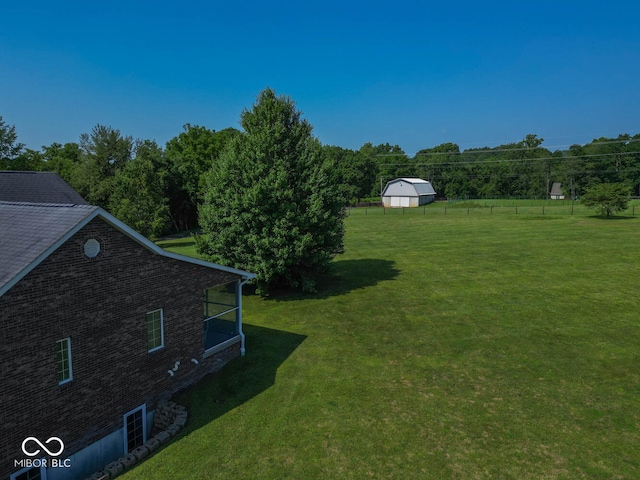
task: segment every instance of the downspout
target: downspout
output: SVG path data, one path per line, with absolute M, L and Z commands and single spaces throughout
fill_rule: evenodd
M 243 285 L 247 283 L 251 278 L 245 278 L 244 280 L 237 283 L 236 290 L 238 309 L 237 321 L 239 334 L 241 338 L 241 356 L 245 356 L 245 336 L 242 329 L 242 289 Z

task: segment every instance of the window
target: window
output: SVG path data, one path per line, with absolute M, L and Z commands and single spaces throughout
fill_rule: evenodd
M 29 468 L 25 468 L 15 473 L 10 476 L 10 480 L 46 480 L 46 469 L 41 465 L 47 461 L 41 458 L 40 462 L 41 466 Z
M 125 454 L 130 452 L 139 446 L 143 445 L 146 441 L 146 404 L 139 407 L 124 415 L 124 444 Z
M 238 335 L 238 302 L 236 290 L 237 282 L 231 282 L 226 284 L 210 288 L 204 291 L 205 340 L 205 351 Z
M 164 345 L 163 318 L 163 313 L 162 309 L 159 309 L 146 314 L 147 344 L 147 348 L 149 352 L 162 348 Z
M 71 347 L 70 337 L 56 342 L 57 373 L 58 377 L 58 383 L 63 384 L 72 380 L 72 370 Z
M 39 459 L 40 466 L 38 467 L 24 468 L 10 476 L 10 480 L 45 480 L 47 473 L 46 469 L 42 466 L 46 461 L 46 459 Z

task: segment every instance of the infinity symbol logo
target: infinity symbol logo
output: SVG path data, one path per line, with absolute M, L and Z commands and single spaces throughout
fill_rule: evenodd
M 62 453 L 64 449 L 64 445 L 61 439 L 57 437 L 50 437 L 44 444 L 34 437 L 27 437 L 22 443 L 22 450 L 25 455 L 32 457 L 37 455 L 40 453 L 40 449 L 38 449 L 33 452 L 29 452 L 26 448 L 26 444 L 30 441 L 34 442 L 40 446 L 48 454 L 52 456 L 58 456 Z M 60 449 L 56 452 L 51 451 L 44 445 L 49 443 L 56 440 L 59 444 Z

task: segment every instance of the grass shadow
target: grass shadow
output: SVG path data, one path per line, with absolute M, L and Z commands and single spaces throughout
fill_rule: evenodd
M 191 388 L 181 393 L 175 398 L 176 402 L 186 407 L 189 413 L 189 421 L 181 436 L 198 429 L 251 399 L 275 384 L 276 373 L 279 367 L 300 345 L 308 337 L 294 333 L 245 324 L 243 327 L 246 337 L 247 352 L 245 356 L 231 361 L 219 372 L 207 376 Z
M 591 219 L 596 219 L 609 221 L 614 220 L 630 220 L 638 218 L 636 216 L 624 215 L 613 215 L 608 217 L 605 215 L 591 215 L 587 217 Z
M 294 301 L 310 299 L 321 299 L 345 294 L 351 291 L 376 285 L 380 282 L 394 280 L 401 272 L 393 266 L 395 262 L 389 260 L 375 259 L 355 259 L 353 260 L 337 260 L 330 264 L 327 272 L 318 278 L 317 293 L 302 293 L 298 291 L 286 290 L 274 290 L 266 299 L 277 301 Z
M 178 246 L 175 239 L 164 239 L 162 240 L 157 240 L 156 243 L 161 248 L 165 249 L 168 247 L 174 247 Z M 179 247 L 183 248 L 195 246 L 195 242 L 192 238 L 192 240 L 179 240 Z

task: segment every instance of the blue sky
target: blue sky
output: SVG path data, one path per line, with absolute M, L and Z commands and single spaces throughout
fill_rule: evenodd
M 640 1 L 437 2 L 398 1 L 249 2 L 134 2 L 32 2 L 27 0 L 3 6 L 0 22 L 0 114 L 6 123 L 15 125 L 20 140 L 30 148 L 76 140 L 96 124 L 109 125 L 134 138 L 154 139 L 162 145 L 190 123 L 218 130 L 237 127 L 242 108 L 250 108 L 260 90 L 268 86 L 293 99 L 322 143 L 357 149 L 365 142 L 398 144 L 408 153 L 449 141 L 465 148 L 489 146 L 520 140 L 528 133 L 539 134 L 549 147 L 588 142 L 595 137 L 640 132 L 640 14 Z

